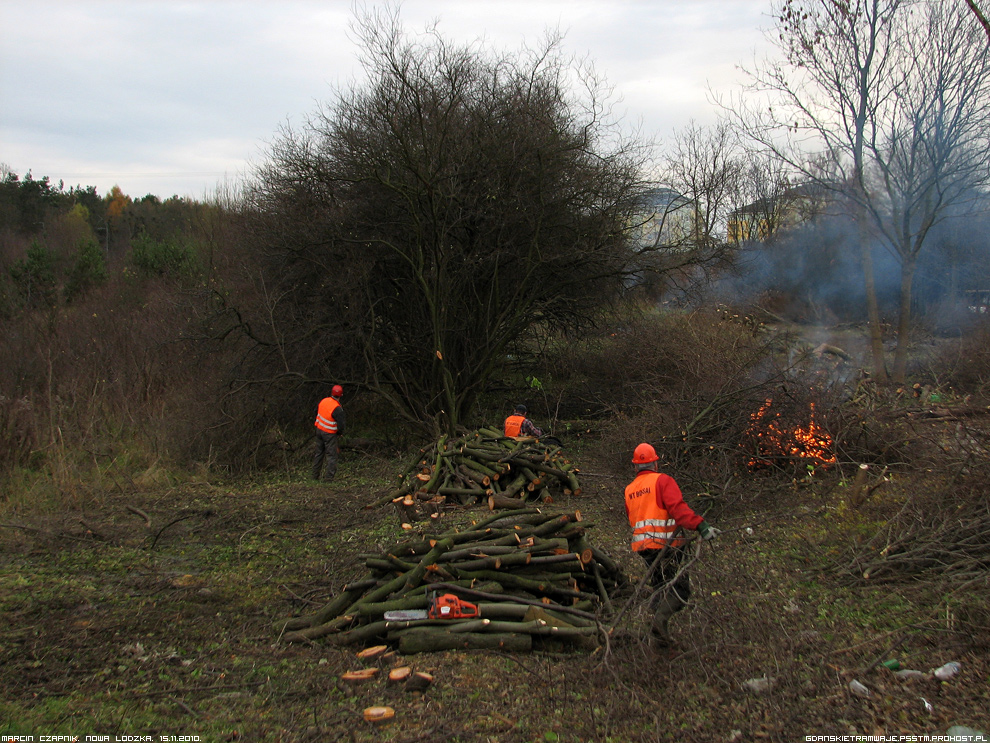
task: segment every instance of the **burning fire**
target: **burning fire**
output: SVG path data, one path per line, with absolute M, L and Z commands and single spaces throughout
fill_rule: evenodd
M 827 466 L 836 462 L 836 458 L 832 450 L 833 439 L 815 420 L 815 405 L 811 402 L 808 426 L 796 426 L 790 429 L 786 428 L 781 420 L 781 413 L 771 413 L 772 399 L 768 399 L 750 416 L 751 422 L 745 434 L 756 454 L 747 462 L 750 469 L 757 469 L 772 466 L 775 459 L 786 458 L 809 460 L 817 465 Z

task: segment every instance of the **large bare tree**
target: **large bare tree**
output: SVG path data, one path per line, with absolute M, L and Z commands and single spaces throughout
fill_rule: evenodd
M 984 181 L 988 162 L 984 131 L 989 96 L 986 44 L 975 44 L 976 22 L 965 17 L 962 8 L 934 1 L 878 0 L 784 0 L 775 5 L 776 28 L 769 37 L 781 51 L 780 58 L 766 61 L 751 72 L 753 98 L 728 106 L 745 134 L 791 164 L 806 180 L 832 192 L 837 203 L 847 203 L 858 228 L 875 375 L 880 382 L 888 379 L 873 274 L 872 249 L 877 239 L 900 259 L 902 272 L 898 343 L 893 370 L 894 381 L 903 381 L 909 344 L 911 286 L 917 257 L 932 226 Z
M 900 65 L 907 71 L 892 95 L 891 104 L 880 111 L 876 136 L 868 142 L 870 164 L 866 205 L 885 246 L 897 256 L 901 269 L 898 341 L 893 364 L 894 381 L 900 383 L 905 379 L 911 326 L 912 288 L 919 256 L 933 227 L 951 214 L 965 213 L 969 207 L 983 208 L 979 192 L 990 183 L 990 52 L 976 23 L 959 6 L 938 2 L 925 2 L 915 14 L 903 16 L 899 35 Z
M 849 200 L 855 205 L 868 315 L 875 378 L 886 382 L 880 315 L 875 288 L 871 245 L 863 201 L 865 144 L 876 108 L 888 97 L 897 80 L 889 72 L 889 51 L 893 43 L 892 18 L 902 0 L 813 1 L 781 0 L 772 7 L 776 24 L 766 38 L 780 50 L 779 58 L 768 59 L 749 72 L 751 80 L 746 96 L 727 106 L 744 135 L 790 165 L 804 181 Z
M 630 255 L 627 235 L 640 195 L 643 150 L 608 118 L 607 91 L 589 67 L 576 66 L 562 54 L 559 35 L 549 33 L 540 47 L 517 55 L 448 42 L 434 27 L 421 34 L 407 34 L 393 9 L 359 16 L 354 26 L 367 81 L 341 91 L 298 131 L 282 130 L 257 178 L 250 200 L 259 245 L 270 257 L 266 282 L 274 310 L 266 321 L 272 329 L 258 346 L 274 373 L 291 374 L 302 383 L 340 378 L 378 393 L 410 421 L 432 421 L 449 430 L 467 421 L 473 402 L 526 333 L 537 326 L 572 328 L 593 319 L 621 283 Z

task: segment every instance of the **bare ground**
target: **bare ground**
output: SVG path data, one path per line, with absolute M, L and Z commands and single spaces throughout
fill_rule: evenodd
M 352 459 L 332 486 L 303 482 L 187 484 L 156 490 L 89 494 L 70 512 L 47 516 L 6 515 L 0 533 L 0 689 L 0 733 L 27 735 L 180 735 L 207 741 L 487 741 L 492 743 L 801 740 L 811 734 L 944 734 L 951 725 L 990 728 L 988 636 L 955 623 L 953 604 L 934 583 L 855 586 L 840 573 L 848 547 L 883 516 L 884 502 L 870 503 L 854 523 L 843 521 L 829 487 L 785 485 L 754 490 L 751 498 L 721 505 L 712 517 L 725 532 L 703 551 L 693 569 L 694 605 L 675 620 L 676 648 L 662 651 L 648 644 L 643 607 L 634 602 L 603 647 L 592 653 L 549 647 L 529 654 L 447 652 L 407 657 L 402 662 L 435 675 L 426 693 L 408 693 L 378 680 L 357 688 L 340 684 L 339 674 L 362 666 L 354 651 L 327 643 L 288 645 L 279 641 L 278 620 L 320 607 L 346 582 L 366 575 L 360 554 L 383 550 L 404 537 L 391 510 L 363 507 L 384 491 L 394 461 Z M 579 509 L 593 524 L 591 541 L 624 564 L 634 580 L 642 569 L 629 553 L 621 499 L 623 476 L 588 458 L 584 494 L 550 508 Z M 963 668 L 954 679 L 900 681 L 880 663 L 896 657 L 907 668 L 927 671 L 953 659 Z M 361 710 L 372 705 L 392 705 L 397 716 L 383 726 L 364 722 Z M 485 514 L 479 509 L 455 509 L 444 515 L 446 529 Z M 747 679 L 772 678 L 771 689 L 756 694 L 743 688 Z M 868 699 L 853 695 L 847 685 L 856 679 L 870 689 Z

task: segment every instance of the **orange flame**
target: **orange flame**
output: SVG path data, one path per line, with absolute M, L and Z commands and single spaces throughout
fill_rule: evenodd
M 772 459 L 781 458 L 807 459 L 813 461 L 816 465 L 827 466 L 836 462 L 836 458 L 832 450 L 833 439 L 815 420 L 815 410 L 814 403 L 810 403 L 809 421 L 806 427 L 799 425 L 787 430 L 782 424 L 780 412 L 768 416 L 773 400 L 768 398 L 750 417 L 751 421 L 746 433 L 747 437 L 755 450 L 755 456 L 749 460 L 748 465 L 750 469 L 772 466 Z

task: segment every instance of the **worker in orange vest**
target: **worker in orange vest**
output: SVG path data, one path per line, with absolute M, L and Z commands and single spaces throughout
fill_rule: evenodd
M 315 422 L 316 430 L 316 445 L 312 473 L 313 480 L 323 480 L 328 482 L 333 481 L 337 468 L 339 449 L 338 437 L 344 433 L 345 421 L 344 410 L 339 401 L 344 389 L 339 385 L 333 385 L 331 395 L 320 401 Z
M 632 531 L 632 550 L 644 559 L 650 572 L 654 592 L 651 601 L 654 617 L 651 630 L 653 635 L 661 645 L 670 645 L 669 619 L 687 605 L 691 591 L 688 573 L 681 567 L 685 554 L 683 547 L 686 541 L 678 532 L 683 529 L 696 530 L 704 540 L 712 540 L 720 533 L 685 503 L 680 488 L 673 478 L 659 471 L 658 456 L 653 446 L 642 442 L 635 449 L 632 460 L 637 473 L 635 479 L 625 488 L 625 506 Z
M 523 404 L 517 404 L 514 409 L 514 413 L 506 418 L 504 424 L 504 432 L 505 436 L 514 438 L 521 437 L 530 437 L 539 438 L 544 434 L 527 416 L 527 407 Z

